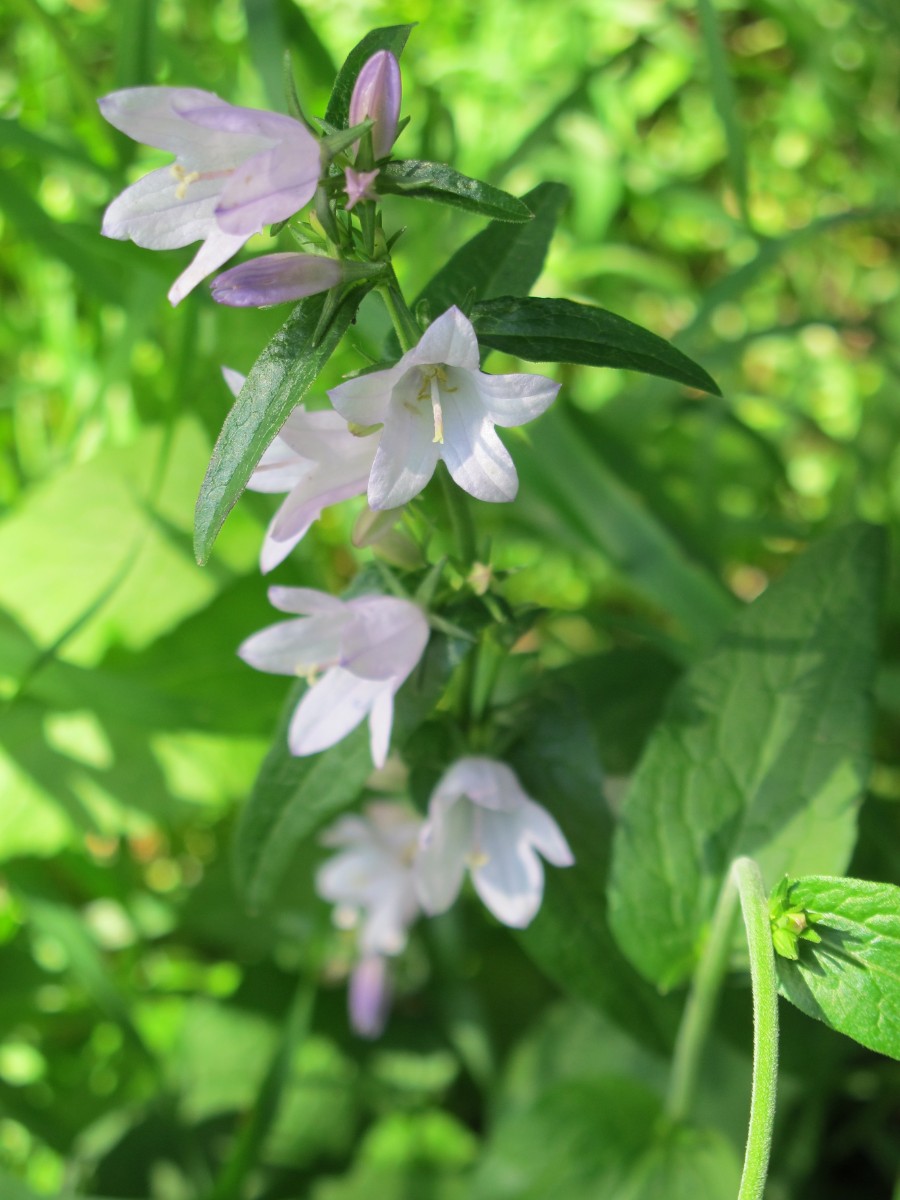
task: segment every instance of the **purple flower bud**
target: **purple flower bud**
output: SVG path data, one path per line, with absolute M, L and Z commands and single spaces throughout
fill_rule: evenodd
M 385 956 L 375 954 L 363 958 L 351 972 L 348 999 L 349 1014 L 351 1026 L 359 1036 L 369 1039 L 379 1038 L 384 1029 L 391 1003 L 391 989 L 388 965 Z
M 211 284 L 212 297 L 219 303 L 237 307 L 259 307 L 296 300 L 334 287 L 346 278 L 344 266 L 340 261 L 322 256 L 287 252 L 262 256 L 239 265 L 216 277 Z
M 382 50 L 373 55 L 363 66 L 357 78 L 351 98 L 349 110 L 349 127 L 355 126 L 370 117 L 374 122 L 371 132 L 374 160 L 388 156 L 396 138 L 401 104 L 401 79 L 398 61 L 390 51 Z

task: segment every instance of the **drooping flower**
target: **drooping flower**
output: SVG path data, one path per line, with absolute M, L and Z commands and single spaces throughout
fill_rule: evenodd
M 358 171 L 348 166 L 344 171 L 345 179 L 345 188 L 348 198 L 345 208 L 349 212 L 360 200 L 372 200 L 378 198 L 373 186 L 379 173 L 378 169 L 370 171 Z
M 313 197 L 321 171 L 319 142 L 299 121 L 284 115 L 230 105 L 214 94 L 197 89 L 169 87 L 142 87 L 117 91 L 99 100 L 101 112 L 109 122 L 135 140 L 175 154 L 175 163 L 149 173 L 118 196 L 106 210 L 102 231 L 106 236 L 130 240 L 152 249 L 172 249 L 200 240 L 204 244 L 168 293 L 174 305 L 266 225 L 291 217 Z
M 287 737 L 291 753 L 300 756 L 312 754 L 337 744 L 368 716 L 372 758 L 377 768 L 384 765 L 390 744 L 394 696 L 419 661 L 429 637 L 428 624 L 420 608 L 411 601 L 387 596 L 363 596 L 345 601 L 313 589 L 273 586 L 269 591 L 270 602 L 283 612 L 299 614 L 298 618 L 273 625 L 249 637 L 238 649 L 239 656 L 248 664 L 263 671 L 309 678 L 311 683 L 292 716 Z
M 373 155 L 375 162 L 389 154 L 397 135 L 401 98 L 401 78 L 398 60 L 390 51 L 381 50 L 368 59 L 359 72 L 351 97 L 349 108 L 349 128 L 358 125 L 370 117 L 374 122 L 371 131 Z
M 572 866 L 574 859 L 566 839 L 550 814 L 526 794 L 510 766 L 485 757 L 469 757 L 456 761 L 442 777 L 431 796 L 427 820 L 422 829 L 416 867 L 419 900 L 425 912 L 433 915 L 447 910 L 459 892 L 467 868 L 479 897 L 496 917 L 506 925 L 518 928 L 527 926 L 539 910 L 543 894 L 543 868 L 539 854 L 558 867 Z
M 368 501 L 373 509 L 391 509 L 405 504 L 425 487 L 442 457 L 457 485 L 477 498 L 494 503 L 513 500 L 519 483 L 512 460 L 493 428 L 522 425 L 543 413 L 556 397 L 560 385 L 537 374 L 490 375 L 479 370 L 478 342 L 471 322 L 454 305 L 432 323 L 417 344 L 391 368 L 351 379 L 328 392 L 335 409 L 349 421 L 366 427 L 380 423 L 384 426 L 368 482 Z
M 273 570 L 299 542 L 327 506 L 365 493 L 378 441 L 378 434 L 361 437 L 352 434 L 343 418 L 332 410 L 307 412 L 301 404 L 294 410 L 262 457 L 247 486 L 251 490 L 264 493 L 289 493 L 269 524 L 261 549 L 260 567 L 263 574 Z M 245 376 L 226 368 L 223 373 L 233 395 L 239 395 Z
M 402 952 L 406 945 L 408 929 L 420 912 L 413 866 L 423 820 L 403 805 L 382 800 L 368 805 L 364 814 L 344 816 L 323 832 L 321 842 L 340 851 L 319 867 L 316 877 L 316 890 L 322 898 L 338 907 L 338 924 L 358 928 L 358 944 L 363 957 L 376 954 L 393 956 Z

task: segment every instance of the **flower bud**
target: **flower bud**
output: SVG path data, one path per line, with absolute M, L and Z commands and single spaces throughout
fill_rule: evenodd
M 261 307 L 295 300 L 327 290 L 339 284 L 372 272 L 371 266 L 340 261 L 329 257 L 290 252 L 262 256 L 239 265 L 216 277 L 211 284 L 212 297 L 220 303 L 236 307 Z
M 374 160 L 378 160 L 389 155 L 397 134 L 401 100 L 401 79 L 398 61 L 390 51 L 382 50 L 373 55 L 363 66 L 356 80 L 349 107 L 349 127 L 355 126 L 369 117 L 375 122 L 371 131 Z

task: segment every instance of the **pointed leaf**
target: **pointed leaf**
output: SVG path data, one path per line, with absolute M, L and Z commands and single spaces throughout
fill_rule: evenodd
M 688 672 L 673 691 L 662 723 L 651 738 L 626 797 L 613 846 L 610 919 L 620 947 L 640 971 L 664 988 L 683 981 L 692 971 L 725 873 L 738 855 L 754 856 L 770 886 L 785 875 L 844 870 L 855 842 L 857 801 L 868 774 L 871 702 L 883 552 L 881 530 L 856 524 L 816 543 L 784 575 L 738 616 L 714 650 Z
M 259 460 L 291 412 L 312 385 L 352 321 L 368 287 L 364 284 L 352 288 L 340 302 L 322 339 L 314 345 L 314 338 L 329 292 L 303 299 L 259 356 L 230 412 L 215 446 L 197 501 L 195 516 L 195 551 L 198 563 L 206 562 L 223 522 L 243 490 Z
M 822 940 L 818 944 L 801 939 L 798 944 L 799 958 L 794 962 L 777 955 L 780 993 L 806 1013 L 874 1050 L 900 1060 L 900 886 L 839 877 L 814 876 L 797 879 L 790 888 L 790 904 L 811 912 L 811 927 Z
M 705 370 L 664 339 L 621 317 L 602 309 L 566 300 L 505 296 L 480 303 L 473 309 L 472 318 L 481 344 L 530 361 L 579 363 L 588 365 L 624 368 L 673 380 L 715 395 L 721 394 L 717 384 Z
M 325 115 L 325 122 L 340 130 L 347 126 L 350 102 L 357 76 L 365 62 L 379 50 L 388 50 L 399 60 L 414 24 L 405 24 L 378 28 L 369 32 L 351 51 L 338 73 Z
M 462 304 L 470 294 L 478 301 L 501 295 L 526 295 L 538 279 L 557 221 L 568 196 L 568 189 L 559 183 L 543 183 L 521 198 L 534 215 L 532 220 L 521 225 L 495 221 L 459 249 L 448 262 L 431 280 L 416 301 L 426 300 L 434 316 L 438 315 L 453 304 Z
M 506 222 L 526 222 L 533 220 L 533 213 L 523 201 L 489 184 L 467 177 L 444 164 L 413 160 L 402 160 L 388 163 L 380 171 L 376 185 L 379 192 L 399 194 L 446 204 Z

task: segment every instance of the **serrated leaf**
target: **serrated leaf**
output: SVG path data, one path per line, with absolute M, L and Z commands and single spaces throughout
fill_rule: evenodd
M 721 395 L 717 384 L 704 369 L 661 337 L 617 315 L 602 309 L 562 299 L 506 296 L 477 303 L 471 315 L 481 344 L 529 361 L 578 363 L 593 366 L 622 368 L 666 378 L 714 395 Z
M 415 302 L 427 301 L 433 315 L 438 315 L 453 304 L 461 304 L 470 294 L 478 301 L 505 294 L 526 295 L 538 278 L 561 211 L 568 198 L 568 189 L 562 184 L 549 182 L 539 185 L 521 199 L 533 214 L 533 220 L 520 225 L 496 220 L 460 248 L 426 286 Z
M 386 164 L 379 173 L 377 187 L 380 192 L 405 195 L 449 205 L 505 222 L 526 222 L 533 219 L 533 213 L 522 200 L 487 183 L 467 177 L 445 164 L 414 160 L 398 160 Z
M 780 993 L 804 1012 L 876 1051 L 900 1060 L 900 886 L 839 877 L 813 876 L 794 880 L 790 889 L 790 903 L 814 914 L 813 927 L 822 942 L 798 941 L 798 960 L 777 959 Z
M 333 748 L 315 755 L 295 758 L 288 749 L 287 735 L 291 717 L 307 685 L 297 681 L 287 697 L 271 747 L 263 763 L 249 799 L 241 813 L 233 845 L 233 865 L 238 885 L 250 909 L 257 910 L 269 903 L 299 843 L 330 818 L 355 802 L 373 769 L 367 721 Z M 440 634 L 432 634 L 420 663 L 396 697 L 392 744 L 398 748 L 427 717 L 441 694 L 451 673 L 472 645 Z
M 369 32 L 351 51 L 338 73 L 325 115 L 325 121 L 334 128 L 344 129 L 347 125 L 350 102 L 354 85 L 361 68 L 370 57 L 380 50 L 388 50 L 399 60 L 414 24 L 405 24 L 378 28 Z
M 194 545 L 197 562 L 205 564 L 223 522 L 244 489 L 258 461 L 292 411 L 312 385 L 352 321 L 368 287 L 362 284 L 345 294 L 320 342 L 312 344 L 329 293 L 323 293 L 301 300 L 255 362 L 238 397 L 230 411 L 215 446 L 196 504 Z
M 857 802 L 868 774 L 871 701 L 883 553 L 882 531 L 856 524 L 816 543 L 755 602 L 739 614 L 717 646 L 674 687 L 662 724 L 651 738 L 625 799 L 613 846 L 610 915 L 613 931 L 626 956 L 648 978 L 666 989 L 686 979 L 692 971 L 725 874 L 736 857 L 747 854 L 757 860 L 770 887 L 784 875 L 843 871 L 855 842 Z
M 642 1043 L 666 1052 L 671 1046 L 677 1015 L 628 965 L 615 944 L 607 924 L 605 886 L 613 824 L 603 790 L 603 775 L 592 733 L 573 691 L 560 687 L 546 696 L 525 721 L 519 741 L 506 754 L 528 793 L 550 810 L 559 822 L 575 854 L 575 866 L 566 869 L 546 868 L 545 893 L 539 915 L 520 936 L 523 947 L 545 972 L 567 992 L 598 1007 Z

